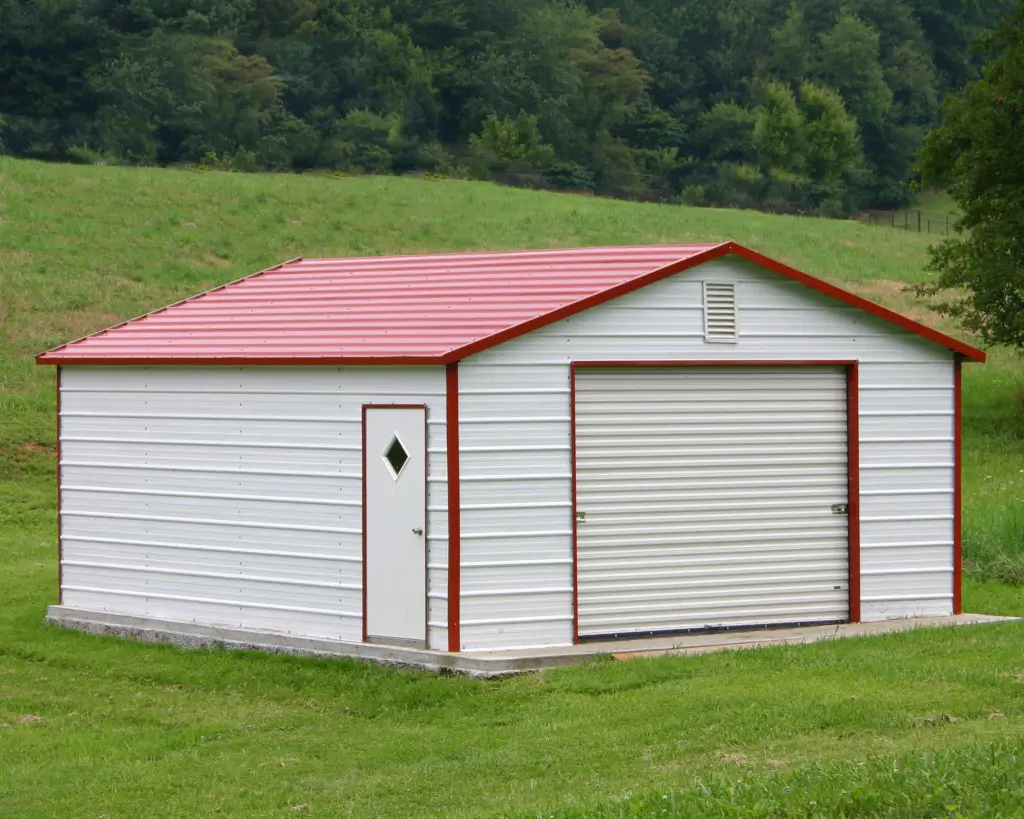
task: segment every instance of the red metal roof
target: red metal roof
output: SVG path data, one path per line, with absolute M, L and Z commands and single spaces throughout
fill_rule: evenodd
M 985 353 L 839 288 L 788 267 L 732 242 L 722 244 L 559 249 L 555 250 L 293 260 L 43 353 L 36 361 L 49 364 L 439 364 L 451 362 L 706 261 L 733 253 L 919 334 L 969 358 L 984 361 Z

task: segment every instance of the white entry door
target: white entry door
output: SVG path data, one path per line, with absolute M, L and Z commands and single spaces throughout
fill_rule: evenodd
M 364 420 L 365 554 L 365 632 L 367 640 L 421 646 L 426 645 L 426 408 L 366 407 Z

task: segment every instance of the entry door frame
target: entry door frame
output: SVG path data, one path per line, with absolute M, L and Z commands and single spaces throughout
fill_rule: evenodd
M 570 363 L 570 432 L 573 599 L 573 644 L 579 644 L 579 580 L 578 557 L 576 388 L 577 369 L 593 367 L 607 368 L 704 367 L 844 367 L 846 374 L 847 398 L 848 548 L 848 622 L 855 623 L 861 620 L 860 496 L 859 433 L 859 362 L 855 360 L 730 360 L 662 360 L 574 361 Z
M 428 423 L 429 409 L 426 404 L 394 403 L 390 404 L 375 403 L 361 405 L 361 484 L 362 550 L 361 561 L 362 583 L 362 642 L 368 642 L 367 605 L 368 598 L 367 567 L 367 418 L 368 411 L 376 409 L 409 409 L 422 410 L 424 419 L 424 455 L 423 462 L 425 494 L 423 535 L 424 553 L 424 646 L 429 648 L 429 516 L 427 507 L 429 502 L 429 430 Z

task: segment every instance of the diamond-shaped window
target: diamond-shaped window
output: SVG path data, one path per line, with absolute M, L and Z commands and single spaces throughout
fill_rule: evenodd
M 397 479 L 408 462 L 410 457 L 404 446 L 396 433 L 392 438 L 381 457 L 389 468 L 394 478 Z

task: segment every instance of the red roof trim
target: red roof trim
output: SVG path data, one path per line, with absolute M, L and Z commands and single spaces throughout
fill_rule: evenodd
M 822 280 L 804 273 L 743 246 L 730 242 L 728 246 L 728 251 L 779 274 L 898 326 L 980 363 L 986 361 L 986 353 L 953 337 L 933 329 L 898 313 Z
M 862 310 L 924 337 L 976 361 L 984 362 L 986 357 L 984 352 L 879 305 L 733 242 L 727 242 L 651 272 L 523 323 L 478 340 L 454 351 L 445 358 L 446 362 L 459 360 L 600 304 L 639 289 L 670 276 L 731 253 L 838 300 Z
M 448 362 L 441 356 L 414 356 L 342 357 L 306 357 L 272 356 L 265 357 L 177 358 L 134 356 L 94 356 L 45 358 L 61 348 L 56 348 L 37 357 L 37 364 L 48 364 L 96 366 L 116 365 L 121 366 L 259 366 L 383 366 L 406 365 L 414 366 L 429 365 L 442 366 Z
M 710 246 L 690 256 L 568 304 L 559 307 L 442 353 L 423 355 L 301 357 L 284 355 L 262 357 L 169 357 L 165 354 L 126 356 L 75 356 L 62 353 L 73 341 L 43 353 L 35 359 L 40 364 L 197 366 L 307 365 L 324 366 L 360 365 L 432 365 L 449 364 L 523 335 L 531 331 L 576 314 L 688 269 L 729 254 L 733 254 L 830 297 L 861 310 L 946 348 L 970 360 L 982 362 L 987 358 L 985 352 L 818 278 L 811 276 L 736 243 L 729 242 Z M 186 302 L 191 302 L 236 283 L 262 275 L 297 261 L 291 260 L 117 325 L 92 336 L 102 335 L 122 326 Z M 464 254 L 468 257 L 479 258 L 488 254 Z M 457 254 L 446 258 L 460 258 L 462 254 Z

